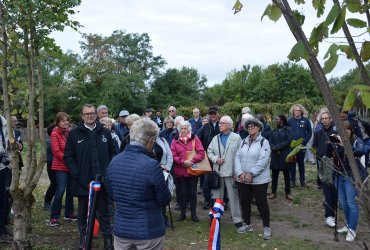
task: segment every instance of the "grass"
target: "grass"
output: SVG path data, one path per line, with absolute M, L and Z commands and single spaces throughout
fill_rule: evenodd
M 298 187 L 293 189 L 292 192 L 294 198 L 293 202 L 288 203 L 285 198 L 282 175 L 279 181 L 278 192 L 278 198 L 272 201 L 269 201 L 271 214 L 272 239 L 267 241 L 262 239 L 262 225 L 255 206 L 252 207 L 252 224 L 256 232 L 241 234 L 237 233 L 234 226 L 229 217 L 231 213 L 227 212 L 221 220 L 221 243 L 222 249 L 228 249 L 232 250 L 237 249 L 308 249 L 328 249 L 337 248 L 344 249 L 349 247 L 342 246 L 341 243 L 335 243 L 334 248 L 331 242 L 331 232 L 323 223 L 322 192 L 315 189 L 316 177 L 316 171 L 314 167 L 306 167 L 307 181 L 311 187 L 307 188 Z M 46 221 L 50 218 L 50 211 L 43 211 L 43 199 L 46 188 L 46 185 L 39 185 L 34 192 L 35 198 L 35 202 L 32 215 L 32 226 L 33 230 L 29 237 L 33 245 L 33 249 L 40 250 L 75 249 L 78 245 L 78 232 L 76 222 L 66 222 L 61 219 L 61 226 L 53 228 L 46 225 Z M 168 229 L 166 233 L 165 244 L 165 250 L 188 249 L 194 249 L 199 250 L 208 248 L 209 222 L 207 211 L 201 210 L 201 205 L 198 205 L 198 215 L 202 221 L 195 223 L 188 219 L 182 222 L 175 221 L 179 213 L 173 209 L 173 217 L 175 225 L 174 230 Z M 300 230 L 313 231 L 322 230 L 322 234 L 328 234 L 327 241 L 320 238 L 313 238 L 310 233 L 305 235 L 295 234 L 290 234 L 289 232 L 299 232 Z M 101 235 L 93 241 L 93 249 L 103 249 L 103 241 Z M 302 220 L 301 216 L 309 213 L 315 219 L 312 221 Z M 11 249 L 9 245 L 0 244 L 0 249 Z

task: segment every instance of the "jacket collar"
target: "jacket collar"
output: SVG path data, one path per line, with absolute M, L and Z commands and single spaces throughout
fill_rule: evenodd
M 138 145 L 128 144 L 126 147 L 124 152 L 129 151 L 140 153 L 147 155 L 149 157 L 151 157 L 152 156 L 150 152 L 143 146 L 142 145 Z

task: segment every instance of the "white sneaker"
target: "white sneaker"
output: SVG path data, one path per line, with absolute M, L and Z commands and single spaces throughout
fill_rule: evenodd
M 346 237 L 346 241 L 351 242 L 353 242 L 354 241 L 356 236 L 356 232 L 354 230 L 350 229 L 349 229 L 347 234 Z
M 335 227 L 335 221 L 334 217 L 330 216 L 326 218 L 326 224 L 330 227 Z
M 348 228 L 349 227 L 345 226 L 344 227 L 337 230 L 338 233 L 343 233 L 343 234 L 348 232 Z
M 263 234 L 263 238 L 264 240 L 268 240 L 271 239 L 271 229 L 268 227 L 264 227 Z
M 252 232 L 254 231 L 251 225 L 243 224 L 244 225 L 238 228 L 237 229 L 237 233 L 242 234 L 246 233 L 247 232 Z

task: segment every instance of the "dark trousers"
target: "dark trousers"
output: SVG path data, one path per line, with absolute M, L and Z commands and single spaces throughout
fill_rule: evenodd
M 205 174 L 204 176 L 203 185 L 203 194 L 204 200 L 205 202 L 209 202 L 210 204 L 211 200 L 211 190 L 208 186 L 208 179 L 209 175 Z
M 251 204 L 253 196 L 256 200 L 256 204 L 262 218 L 264 227 L 270 227 L 270 216 L 269 207 L 266 194 L 267 193 L 268 183 L 262 184 L 252 185 L 250 184 L 238 183 L 239 201 L 241 206 L 243 219 L 247 225 L 251 224 Z
M 320 161 L 319 159 L 316 160 L 317 172 L 317 184 L 320 188 L 322 185 L 322 183 L 319 177 L 318 172 Z
M 47 166 L 47 171 L 50 182 L 49 186 L 46 192 L 44 199 L 44 204 L 50 204 L 53 199 L 53 198 L 55 194 L 57 185 L 56 182 L 56 176 L 55 171 L 51 170 L 51 162 L 49 163 L 48 161 Z M 50 167 L 49 165 L 50 163 Z
M 304 163 L 305 153 L 306 152 L 305 150 L 301 150 L 296 156 L 297 156 L 297 161 L 300 178 L 299 178 L 302 185 L 305 181 L 305 167 Z M 292 182 L 295 182 L 296 180 L 296 164 L 291 164 L 291 178 L 290 178 Z
M 9 194 L 6 183 L 7 183 L 8 176 L 10 169 L 7 167 L 1 170 L 0 171 L 0 234 L 6 234 L 8 233 L 6 225 L 7 219 L 8 202 Z
M 179 199 L 181 215 L 186 213 L 187 200 L 190 204 L 190 210 L 192 215 L 196 215 L 197 193 L 196 195 L 197 187 L 197 181 L 198 177 L 180 177 L 182 178 L 177 178 L 177 180 L 179 191 Z
M 106 192 L 103 187 L 99 193 L 98 198 L 96 203 L 97 207 L 97 212 L 99 221 L 100 229 L 104 238 L 112 236 L 112 229 L 110 223 L 110 218 L 108 208 L 108 197 Z M 78 227 L 81 238 L 85 237 L 87 225 L 88 202 L 89 196 L 78 196 Z
M 277 188 L 279 176 L 280 171 L 282 171 L 284 176 L 285 190 L 286 195 L 290 194 L 290 176 L 289 169 L 272 169 L 272 185 L 271 189 L 273 194 L 276 194 L 277 190 Z
M 323 183 L 322 184 L 325 201 L 324 204 L 325 212 L 325 216 L 326 218 L 330 216 L 334 217 L 335 216 L 335 212 L 337 205 L 337 192 L 334 186 L 329 186 Z
M 58 171 L 54 174 L 56 174 L 57 184 L 57 188 L 51 209 L 51 218 L 54 219 L 59 219 L 61 212 L 63 195 L 66 193 L 65 198 L 65 216 L 66 218 L 71 217 L 74 215 L 74 208 L 72 190 L 71 191 L 72 182 L 70 174 L 66 172 Z

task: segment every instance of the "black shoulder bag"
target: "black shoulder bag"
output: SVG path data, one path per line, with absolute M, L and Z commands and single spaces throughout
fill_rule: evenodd
M 219 189 L 221 185 L 221 179 L 218 173 L 218 172 L 213 170 L 208 176 L 208 187 L 211 189 Z M 217 135 L 218 145 L 219 151 L 219 155 L 221 159 L 220 145 L 220 141 L 219 135 Z M 218 171 L 220 170 L 220 166 L 218 166 Z

